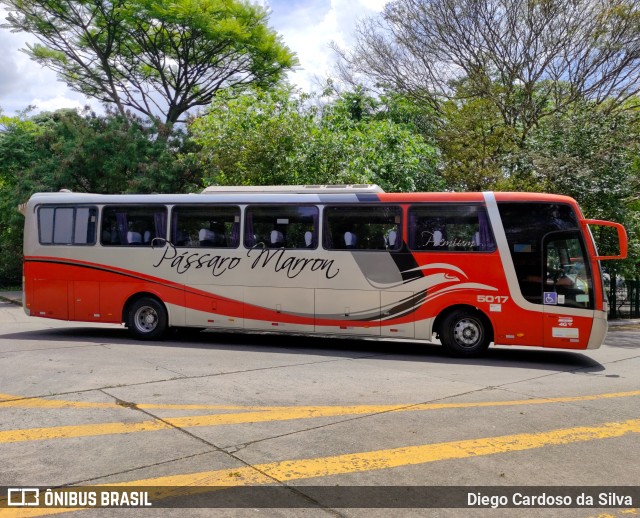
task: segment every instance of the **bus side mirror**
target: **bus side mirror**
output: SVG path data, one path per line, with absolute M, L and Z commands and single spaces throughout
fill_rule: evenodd
M 581 220 L 586 231 L 587 225 L 594 225 L 612 227 L 617 230 L 619 246 L 620 251 L 619 255 L 607 256 L 597 256 L 593 258 L 601 261 L 604 260 L 618 260 L 627 258 L 628 246 L 628 240 L 626 231 L 623 225 L 608 221 L 590 219 Z

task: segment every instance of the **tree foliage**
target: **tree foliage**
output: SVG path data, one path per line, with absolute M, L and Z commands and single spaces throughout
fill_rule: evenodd
M 514 178 L 512 188 L 522 189 L 522 177 L 529 184 L 534 183 L 536 190 L 561 193 L 574 197 L 580 204 L 586 217 L 620 222 L 626 226 L 630 241 L 629 259 L 622 263 L 614 262 L 608 264 L 608 268 L 622 269 L 627 277 L 631 277 L 640 273 L 640 206 L 637 202 L 640 191 L 640 110 L 628 110 L 612 113 L 596 107 L 594 103 L 584 102 L 575 105 L 572 110 L 550 117 L 532 132 L 522 162 L 528 173 L 520 178 Z M 617 254 L 617 238 L 605 229 L 601 229 L 595 236 L 600 252 L 604 255 Z
M 455 190 L 480 191 L 501 188 L 506 172 L 512 169 L 510 162 L 513 153 L 519 149 L 518 137 L 511 126 L 505 125 L 498 109 L 490 100 L 482 98 L 467 97 L 465 82 L 459 82 L 455 97 L 441 104 L 440 110 L 442 114 L 439 125 L 433 131 L 443 156 L 443 175 L 448 187 Z
M 22 114 L 17 117 L 7 117 L 0 112 L 0 255 L 3 259 L 0 263 L 0 287 L 17 286 L 21 277 L 22 259 L 22 227 L 24 223 L 24 219 L 17 210 L 18 204 L 23 201 L 20 197 L 18 186 L 21 173 L 28 165 L 38 159 L 35 143 L 42 133 L 42 128 L 28 119 Z
M 455 81 L 463 78 L 466 82 L 465 94 L 470 98 L 485 99 L 499 113 L 505 125 L 514 129 L 523 141 L 540 120 L 584 98 L 614 108 L 624 103 L 640 91 L 640 47 L 637 42 L 640 31 L 640 5 L 631 0 L 396 0 L 387 4 L 381 16 L 363 21 L 357 28 L 357 43 L 353 51 L 340 51 L 343 77 L 347 79 L 354 74 L 360 79 L 364 76 L 386 87 L 420 99 L 440 111 L 444 99 L 454 99 L 458 93 Z
M 60 110 L 56 112 L 35 115 L 27 120 L 14 120 L 0 136 L 0 150 L 16 139 L 24 139 L 24 147 L 30 154 L 18 161 L 11 159 L 15 152 L 7 150 L 1 167 L 4 176 L 14 170 L 12 181 L 23 198 L 36 191 L 55 191 L 65 188 L 75 191 L 100 193 L 179 192 L 186 190 L 193 183 L 199 183 L 198 172 L 188 164 L 176 162 L 176 152 L 189 145 L 187 137 L 182 130 L 174 130 L 169 133 L 160 133 L 154 125 L 137 119 L 125 118 L 114 114 L 100 115 L 87 111 L 81 114 L 74 110 Z M 29 132 L 20 128 L 27 126 Z
M 0 268 L 0 286 L 19 283 L 20 278 L 23 217 L 17 212 L 17 205 L 26 201 L 33 192 L 57 191 L 64 188 L 80 192 L 116 193 L 185 192 L 201 186 L 201 174 L 197 164 L 189 163 L 187 152 L 194 146 L 185 132 L 177 130 L 159 136 L 157 128 L 152 124 L 114 114 L 98 115 L 90 112 L 78 113 L 74 110 L 61 110 L 56 112 L 33 115 L 26 113 L 13 117 L 0 116 L 0 252 L 3 258 Z
M 123 117 L 127 109 L 132 109 L 152 119 L 169 124 L 182 120 L 189 110 L 210 103 L 217 91 L 224 88 L 255 83 L 262 86 L 272 85 L 297 63 L 294 55 L 267 24 L 268 13 L 260 6 L 240 0 L 177 0 L 169 3 L 146 0 L 1 0 L 10 10 L 5 27 L 34 34 L 40 43 L 27 46 L 26 52 L 33 60 L 53 70 L 72 89 L 116 107 Z
M 268 92 L 253 90 L 237 97 L 222 94 L 216 98 L 207 114 L 192 124 L 195 141 L 201 146 L 199 157 L 208 174 L 204 181 L 211 184 L 232 185 L 375 183 L 390 191 L 432 190 L 444 187 L 438 173 L 439 156 L 434 145 L 429 143 L 409 124 L 393 121 L 378 102 L 361 91 L 350 92 L 321 107 L 307 96 L 297 96 L 288 88 Z

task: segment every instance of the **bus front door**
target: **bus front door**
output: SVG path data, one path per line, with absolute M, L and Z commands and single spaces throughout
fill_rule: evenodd
M 543 289 L 544 321 L 544 347 L 553 347 L 582 349 L 587 346 L 594 316 L 593 303 L 594 298 L 592 277 L 580 233 L 573 231 L 561 231 L 547 234 L 543 242 L 545 272 Z

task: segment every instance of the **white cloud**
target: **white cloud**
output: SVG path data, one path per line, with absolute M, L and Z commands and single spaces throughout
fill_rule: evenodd
M 55 97 L 44 99 L 35 98 L 28 104 L 35 106 L 38 111 L 54 111 L 63 108 L 71 108 L 82 109 L 86 103 L 83 103 L 78 100 L 67 97 L 63 95 L 59 95 Z
M 11 53 L 4 52 L 0 54 L 0 68 L 3 72 L 0 76 L 0 99 L 5 96 L 11 94 L 16 89 L 19 84 L 19 76 L 17 72 L 14 57 Z M 0 47 L 5 48 L 1 36 L 0 38 Z
M 0 29 L 0 47 L 3 51 L 0 55 L 0 69 L 2 73 L 0 77 L 0 106 L 6 114 L 11 115 L 23 110 L 29 106 L 35 106 L 38 111 L 47 111 L 65 107 L 82 107 L 90 102 L 84 96 L 72 91 L 62 82 L 58 81 L 55 73 L 33 61 L 20 49 L 25 48 L 27 43 L 34 43 L 38 41 L 29 34 L 12 32 L 7 29 Z M 4 20 L 7 14 L 6 9 L 0 7 L 0 20 Z
M 300 68 L 289 75 L 290 80 L 305 90 L 310 90 L 321 80 L 330 75 L 335 61 L 335 55 L 329 46 L 332 41 L 343 47 L 349 47 L 353 42 L 353 32 L 357 20 L 365 17 L 372 16 L 381 11 L 386 2 L 382 0 L 315 0 L 293 3 L 283 0 L 270 0 L 268 3 L 272 12 L 270 20 L 271 26 L 282 35 L 284 41 L 297 55 L 300 62 Z

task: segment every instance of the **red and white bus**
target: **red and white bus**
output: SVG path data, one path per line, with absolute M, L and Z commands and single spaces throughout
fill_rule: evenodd
M 124 323 L 137 339 L 158 339 L 171 327 L 391 338 L 431 341 L 436 336 L 453 355 L 469 356 L 481 353 L 491 344 L 594 350 L 602 344 L 607 328 L 607 306 L 599 260 L 625 258 L 628 242 L 622 224 L 584 219 L 576 202 L 566 196 L 524 193 L 386 193 L 377 186 L 362 186 L 212 187 L 200 194 L 168 195 L 104 195 L 62 192 L 34 194 L 21 210 L 25 216 L 24 257 L 24 308 L 28 315 L 73 321 Z M 599 257 L 589 227 L 597 224 L 616 228 L 620 250 L 618 256 Z

